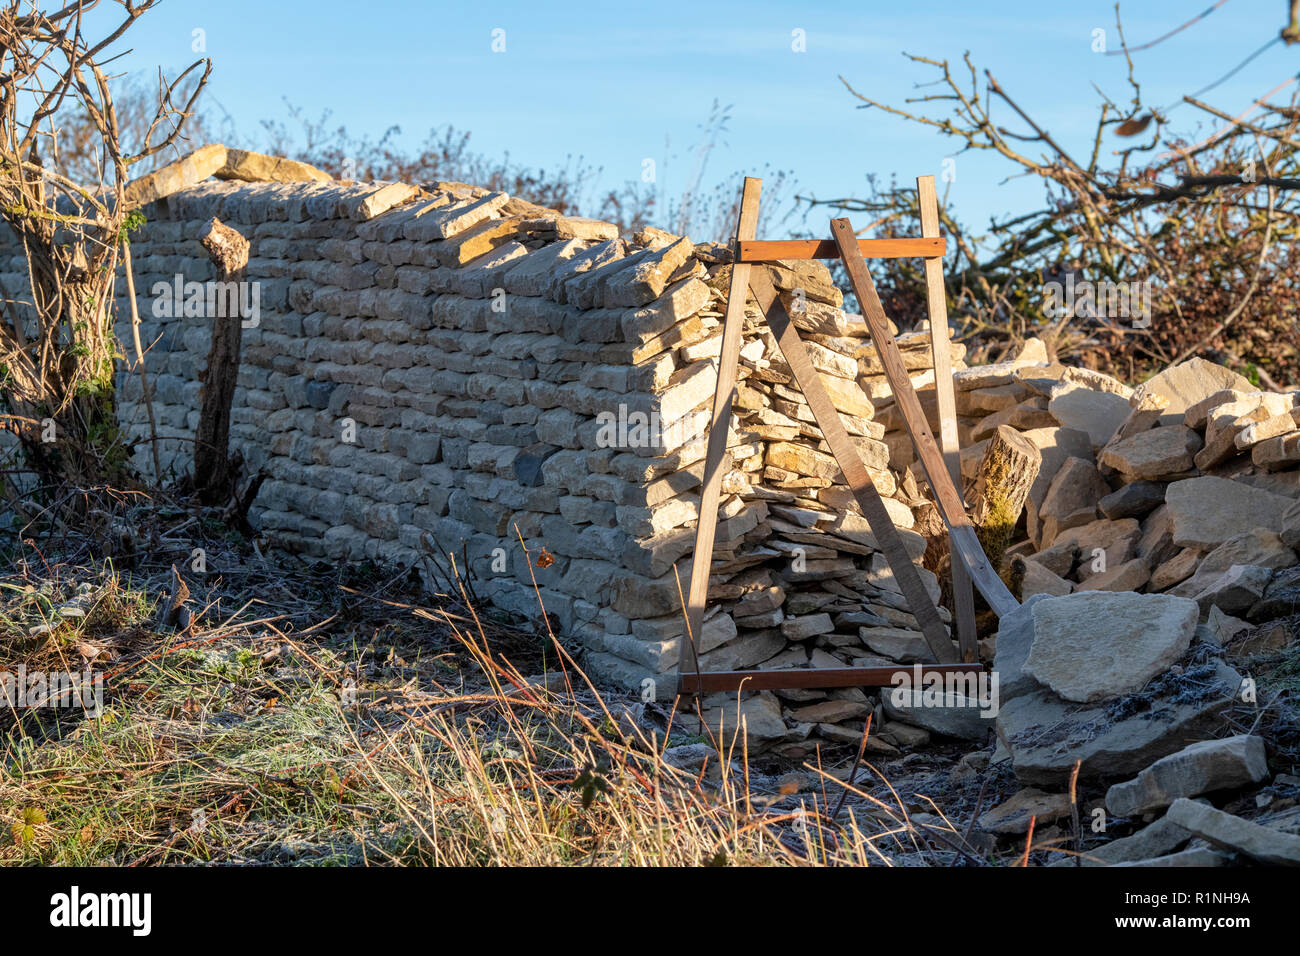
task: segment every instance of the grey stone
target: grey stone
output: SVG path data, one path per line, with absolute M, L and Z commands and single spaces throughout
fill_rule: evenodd
M 1086 387 L 1066 383 L 1053 391 L 1049 404 L 1049 411 L 1063 427 L 1081 430 L 1087 433 L 1093 448 L 1099 448 L 1105 445 L 1129 414 L 1130 406 L 1126 398 L 1110 392 L 1096 391 Z
M 1188 408 L 1221 390 L 1234 389 L 1245 392 L 1256 391 L 1255 387 L 1244 377 L 1224 367 L 1201 358 L 1195 357 L 1161 372 L 1146 381 L 1134 392 L 1133 399 L 1135 403 L 1149 393 L 1169 400 L 1160 421 L 1162 425 L 1181 423 Z
M 1130 517 L 1142 518 L 1164 502 L 1166 484 L 1144 480 L 1138 480 L 1126 484 L 1117 490 L 1106 495 L 1098 502 L 1098 507 L 1104 517 L 1114 520 Z
M 1021 605 L 999 619 L 993 668 L 999 679 L 999 692 L 1003 703 L 1015 697 L 1038 690 L 1040 686 L 1035 679 L 1024 671 L 1024 665 L 1034 639 L 1034 610 L 1037 604 L 1047 599 L 1048 595 L 1027 596 Z
M 1255 824 L 1236 816 L 1186 798 L 1180 798 L 1171 806 L 1167 816 L 1173 823 L 1183 827 L 1213 844 L 1231 852 L 1242 854 L 1266 865 L 1283 866 L 1300 866 L 1300 837 Z
M 1246 613 L 1263 598 L 1274 573 L 1271 569 L 1248 565 L 1234 565 L 1206 585 L 1194 598 L 1204 613 L 1212 606 L 1228 614 Z
M 952 702 L 937 706 L 924 702 L 924 691 L 895 688 L 882 694 L 882 701 L 886 715 L 892 720 L 900 721 L 944 736 L 983 742 L 994 728 L 994 721 L 973 699 L 957 696 Z
M 1259 736 L 1238 735 L 1227 738 L 1200 742 L 1161 759 L 1144 770 L 1135 779 L 1111 786 L 1106 795 L 1106 807 L 1115 816 L 1128 817 L 1167 807 L 1181 797 L 1194 797 L 1214 791 L 1247 786 L 1267 779 L 1269 774 L 1263 740 Z
M 1159 693 L 1142 697 L 1140 707 L 1125 698 L 1108 704 L 1080 705 L 1066 701 L 1045 689 L 1004 701 L 997 719 L 998 736 L 1010 754 L 1017 778 L 1026 785 L 1059 785 L 1067 780 L 1078 760 L 1082 780 L 1135 774 L 1158 759 L 1213 734 L 1222 722 L 1220 711 L 1232 701 L 1236 686 L 1221 678 L 1197 688 L 1198 694 L 1179 694 L 1179 688 L 1161 688 Z
M 1193 836 L 1189 831 L 1163 817 L 1132 834 L 1084 851 L 1081 860 L 1081 866 L 1117 865 L 1147 860 L 1174 853 L 1182 848 Z M 1075 866 L 1073 856 L 1052 862 L 1052 866 Z
M 536 443 L 523 449 L 514 460 L 514 473 L 520 483 L 529 487 L 541 486 L 544 481 L 542 467 L 548 458 L 560 451 L 559 447 L 544 443 Z
M 1180 547 L 1191 546 L 1209 550 L 1217 547 L 1245 530 L 1260 528 L 1276 533 L 1282 531 L 1282 516 L 1291 503 L 1291 499 L 1239 482 L 1215 476 L 1204 476 L 1172 482 L 1167 488 L 1166 500 L 1173 522 L 1173 541 Z
M 1199 610 L 1193 601 L 1166 595 L 1147 595 L 1124 592 L 1092 591 L 1045 599 L 1034 608 L 1034 637 L 1024 667 L 1025 672 L 1069 701 L 1092 702 L 1138 690 L 1156 675 L 1165 671 L 1186 652 L 1194 632 Z
M 1250 565 L 1274 569 L 1294 566 L 1297 561 L 1296 553 L 1284 544 L 1277 534 L 1262 528 L 1257 528 L 1237 534 L 1203 557 L 1192 577 L 1174 593 L 1182 596 L 1193 597 L 1208 586 L 1216 578 L 1234 565 Z
M 1207 847 L 1196 847 L 1175 853 L 1143 860 L 1114 864 L 1120 867 L 1199 868 L 1226 866 L 1230 861 L 1230 857 Z
M 1180 474 L 1193 468 L 1195 455 L 1203 446 L 1203 441 L 1195 431 L 1182 425 L 1173 425 L 1143 431 L 1108 446 L 1100 455 L 1099 460 L 1101 464 L 1115 469 L 1135 479 L 1156 479 Z

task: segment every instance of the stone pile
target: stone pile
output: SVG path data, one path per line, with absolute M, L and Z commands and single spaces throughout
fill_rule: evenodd
M 1093 864 L 1221 865 L 1236 859 L 1298 863 L 1294 799 L 1251 822 L 1208 805 L 1207 798 L 1288 788 L 1295 779 L 1270 773 L 1262 739 L 1233 733 L 1227 714 L 1251 685 L 1237 667 L 1295 644 L 1296 627 L 1281 620 L 1300 610 L 1300 457 L 1291 451 L 1300 436 L 1297 395 L 1262 391 L 1228 369 L 1195 358 L 1155 376 L 1135 390 L 1098 373 L 1038 361 L 1014 362 L 978 390 L 1001 391 L 1010 403 L 968 426 L 975 443 L 963 450 L 964 472 L 973 479 L 989 428 L 1010 424 L 1041 448 L 1044 464 L 1026 507 L 1026 538 L 1010 551 L 1025 603 L 999 622 L 994 665 L 1001 691 L 996 760 L 1008 759 L 1024 790 L 980 823 L 991 830 L 1028 820 L 1027 807 L 1041 814 L 1040 825 L 1069 816 L 1070 804 L 1064 790 L 1077 762 L 1080 781 L 1111 783 L 1098 809 L 1139 832 L 1097 846 Z M 995 376 L 990 367 L 957 374 Z M 1273 796 L 1261 792 L 1259 807 L 1268 807 Z
M 1278 572 L 1297 563 L 1296 545 L 1300 538 L 1300 394 L 1262 391 L 1235 373 L 1199 358 L 1161 372 L 1136 389 L 1096 372 L 1019 359 L 994 379 L 993 365 L 957 373 L 959 390 L 978 377 L 981 386 L 958 395 L 980 396 L 972 401 L 987 408 L 997 394 L 1010 403 L 978 420 L 962 422 L 973 442 L 963 448 L 963 471 L 973 478 L 992 428 L 1010 424 L 1041 450 L 1044 462 L 1026 505 L 1026 539 L 1011 552 L 1024 558 L 1023 596 L 1098 590 L 1167 593 L 1196 600 L 1203 614 L 1212 606 L 1250 622 L 1277 617 L 1289 579 Z

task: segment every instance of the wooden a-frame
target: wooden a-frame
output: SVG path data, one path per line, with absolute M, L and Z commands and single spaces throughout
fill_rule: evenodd
M 726 690 L 864 686 L 887 686 L 897 673 L 914 674 L 913 666 L 701 672 L 694 643 L 703 623 L 720 496 L 747 296 L 752 292 L 848 484 L 860 506 L 937 663 L 922 666 L 926 672 L 970 672 L 977 669 L 972 582 L 999 617 L 1018 605 L 984 555 L 958 490 L 960 475 L 942 263 L 946 243 L 940 234 L 933 176 L 917 179 L 922 238 L 857 240 L 847 219 L 832 220 L 832 240 L 756 241 L 761 179 L 745 178 L 735 236 L 733 265 L 708 442 L 687 607 L 688 631 L 680 647 L 678 695 Z M 878 356 L 950 536 L 956 617 L 962 661 L 958 657 L 908 552 L 765 270 L 752 270 L 751 264 L 784 259 L 843 258 Z M 918 256 L 924 259 L 942 447 L 934 440 L 863 258 Z

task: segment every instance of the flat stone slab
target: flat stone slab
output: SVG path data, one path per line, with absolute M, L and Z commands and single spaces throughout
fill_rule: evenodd
M 1066 384 L 1054 391 L 1049 402 L 1049 412 L 1064 427 L 1081 430 L 1087 433 L 1093 448 L 1104 446 L 1127 417 L 1131 409 L 1128 400 L 1122 396 L 1109 392 L 1098 391 L 1085 387 Z
M 1297 556 L 1294 550 L 1286 546 L 1278 535 L 1266 529 L 1256 528 L 1236 535 L 1205 556 L 1199 563 L 1191 578 L 1174 592 L 1179 596 L 1192 597 L 1201 592 L 1223 573 L 1236 565 L 1248 565 L 1276 569 L 1292 567 L 1297 563 Z
M 1027 788 L 1018 792 L 1006 801 L 982 814 L 977 822 L 981 830 L 1007 835 L 1027 834 L 1032 819 L 1036 819 L 1041 826 L 1070 815 L 1072 805 L 1068 793 L 1047 793 L 1034 788 Z
M 1244 377 L 1224 367 L 1201 358 L 1195 357 L 1161 372 L 1145 382 L 1133 394 L 1138 401 L 1143 395 L 1152 394 L 1168 399 L 1168 403 L 1161 418 L 1162 426 L 1181 422 L 1187 409 L 1221 390 L 1232 389 L 1244 392 L 1255 392 L 1255 387 Z
M 1229 851 L 1243 854 L 1262 864 L 1280 866 L 1300 866 L 1300 837 L 1254 823 L 1186 798 L 1179 798 L 1170 808 L 1166 818 L 1214 844 Z
M 1136 863 L 1178 852 L 1188 842 L 1193 834 L 1163 817 L 1162 818 L 1128 836 L 1113 840 L 1100 846 L 1083 851 L 1081 865 L 1086 867 Z M 1051 866 L 1075 866 L 1073 857 L 1068 855 L 1052 862 Z
M 1015 697 L 1038 690 L 1040 686 L 1034 678 L 1023 671 L 1034 637 L 1034 608 L 1044 600 L 1048 599 L 1050 595 L 1033 595 L 1027 597 L 1020 607 L 1014 609 L 999 620 L 993 671 L 998 675 L 1000 696 L 1004 703 Z
M 1113 520 L 1131 517 L 1143 517 L 1164 502 L 1166 484 L 1144 480 L 1129 482 L 1117 490 L 1103 497 L 1098 503 L 1099 509 L 1104 517 Z
M 980 707 L 976 700 L 956 696 L 953 706 L 926 704 L 923 690 L 905 690 L 894 688 L 882 693 L 882 701 L 886 715 L 891 719 L 922 728 L 936 734 L 963 739 L 982 742 L 995 727 L 994 715 Z
M 1097 590 L 1045 599 L 1034 607 L 1034 636 L 1023 670 L 1068 701 L 1093 702 L 1126 694 L 1141 689 L 1151 678 L 1168 670 L 1188 650 L 1198 617 L 1197 604 L 1190 600 L 1171 596 Z
M 1059 786 L 1068 781 L 1076 760 L 1081 762 L 1080 779 L 1113 779 L 1135 775 L 1158 759 L 1213 736 L 1222 726 L 1221 710 L 1232 702 L 1240 677 L 1228 667 L 1205 665 L 1191 669 L 1180 680 L 1163 679 L 1144 693 L 1105 704 L 1082 705 L 1068 702 L 1045 689 L 1003 701 L 997 720 L 998 737 L 1010 755 L 1018 781 L 1027 786 Z
M 1265 780 L 1269 774 L 1263 739 L 1252 735 L 1237 735 L 1228 738 L 1200 742 L 1161 759 L 1144 770 L 1132 780 L 1113 785 L 1106 793 L 1106 809 L 1115 816 L 1128 817 L 1167 807 L 1181 797 L 1194 797 L 1214 791 L 1247 786 Z
M 1206 847 L 1195 847 L 1175 853 L 1143 860 L 1119 863 L 1114 865 L 1120 867 L 1187 868 L 1202 868 L 1227 866 L 1231 859 L 1228 855 Z
M 1195 547 L 1207 550 L 1215 548 L 1244 531 L 1259 528 L 1280 534 L 1283 524 L 1283 515 L 1293 500 L 1240 482 L 1214 476 L 1204 476 L 1172 482 L 1166 490 L 1166 502 L 1172 518 L 1174 543 L 1180 547 Z
M 1140 432 L 1114 443 L 1103 450 L 1099 458 L 1100 463 L 1137 479 L 1157 479 L 1186 472 L 1194 467 L 1194 456 L 1204 445 L 1199 433 L 1182 425 L 1173 425 Z

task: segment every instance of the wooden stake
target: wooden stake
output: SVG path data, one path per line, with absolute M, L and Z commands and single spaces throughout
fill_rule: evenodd
M 942 255 L 924 258 L 924 268 L 927 290 L 928 310 L 942 453 L 949 475 L 957 489 L 961 490 L 960 447 L 956 419 Z M 956 628 L 962 659 L 969 663 L 978 659 L 978 651 L 973 589 L 964 565 L 960 560 L 950 560 Z M 917 177 L 918 201 L 923 237 L 938 237 L 940 233 L 937 199 L 933 176 Z
M 751 266 L 734 260 L 732 271 L 719 360 L 718 374 L 709 433 L 687 604 L 688 633 L 682 638 L 679 656 L 679 675 L 699 670 L 695 643 L 700 633 L 706 604 L 722 479 L 727 463 L 727 444 Z M 735 259 L 739 258 L 739 243 L 754 238 L 757 226 L 762 180 L 746 176 L 743 185 L 735 237 Z

